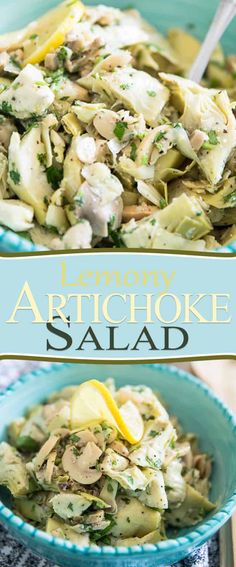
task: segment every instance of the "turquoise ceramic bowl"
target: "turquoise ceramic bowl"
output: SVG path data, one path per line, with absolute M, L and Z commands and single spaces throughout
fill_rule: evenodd
M 189 30 L 202 40 L 205 35 L 219 0 L 216 0 L 181 0 L 145 0 L 131 0 L 131 4 L 128 0 L 84 0 L 85 3 L 94 5 L 99 3 L 111 5 L 121 8 L 127 7 L 128 5 L 138 9 L 146 18 L 162 32 L 173 26 L 179 26 L 185 29 Z M 0 33 L 4 33 L 8 31 L 20 28 L 40 15 L 52 7 L 58 4 L 60 0 L 7 0 L 0 0 L 1 17 L 0 24 Z M 0 227 L 0 250 L 7 252 L 29 252 L 42 249 L 41 248 L 13 233 Z M 223 46 L 226 52 L 231 53 L 235 53 L 235 39 L 236 25 L 235 20 L 228 29 L 223 39 Z M 220 249 L 220 252 L 236 252 L 236 241 L 233 245 Z
M 0 502 L 0 519 L 13 535 L 35 552 L 64 567 L 110 567 L 111 564 L 118 567 L 153 567 L 173 564 L 190 553 L 195 547 L 199 547 L 217 531 L 228 519 L 236 503 L 236 467 L 235 456 L 236 434 L 236 420 L 222 403 L 208 388 L 190 375 L 167 365 L 109 365 L 67 365 L 55 364 L 50 369 L 36 371 L 24 376 L 0 395 L 0 440 L 5 438 L 7 424 L 24 413 L 28 407 L 43 400 L 53 391 L 70 384 L 76 384 L 88 379 L 95 378 L 103 380 L 110 376 L 115 377 L 118 387 L 128 383 L 137 384 L 143 383 L 158 390 L 168 405 L 169 411 L 178 416 L 185 430 L 195 432 L 201 440 L 201 449 L 213 455 L 214 464 L 211 499 L 217 503 L 216 511 L 191 530 L 181 531 L 178 538 L 153 545 L 149 544 L 127 548 L 98 547 L 82 548 L 60 539 L 54 538 L 26 523 Z

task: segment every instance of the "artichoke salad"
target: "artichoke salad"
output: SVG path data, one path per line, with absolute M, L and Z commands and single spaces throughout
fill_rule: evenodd
M 203 519 L 215 507 L 208 499 L 211 470 L 211 458 L 198 450 L 196 435 L 182 432 L 176 418 L 171 418 L 153 390 L 145 386 L 126 386 L 116 389 L 114 381 L 110 379 L 104 384 L 95 380 L 85 382 L 80 386 L 71 386 L 53 394 L 43 404 L 30 408 L 25 416 L 12 422 L 8 428 L 8 442 L 0 443 L 0 484 L 8 488 L 13 498 L 13 510 L 26 521 L 54 536 L 66 539 L 79 545 L 103 545 L 124 546 L 159 542 L 178 529 L 192 526 Z
M 236 237 L 236 133 L 234 112 L 236 96 L 236 56 L 225 57 L 220 47 L 216 48 L 201 86 L 185 78 L 199 48 L 198 40 L 180 29 L 171 29 L 165 38 L 147 23 L 136 10 L 122 10 L 102 5 L 94 7 L 83 6 L 78 0 L 68 0 L 22 30 L 0 36 L 0 224 L 32 240 L 35 244 L 51 249 L 73 249 L 110 246 L 134 248 L 184 249 L 201 251 L 229 243 Z

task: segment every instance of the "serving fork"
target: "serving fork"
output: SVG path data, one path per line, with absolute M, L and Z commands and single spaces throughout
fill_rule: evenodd
M 200 82 L 214 50 L 222 36 L 224 32 L 227 28 L 236 14 L 236 0 L 220 0 L 220 2 L 214 17 L 204 41 L 197 57 L 189 72 L 188 78 L 196 82 Z

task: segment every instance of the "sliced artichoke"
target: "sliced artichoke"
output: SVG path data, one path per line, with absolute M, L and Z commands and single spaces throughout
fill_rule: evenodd
M 149 125 L 155 125 L 160 113 L 167 102 L 169 97 L 169 90 L 155 78 L 145 72 L 136 70 L 130 66 L 126 68 L 118 69 L 112 73 L 94 74 L 90 80 L 94 91 L 99 93 L 106 92 L 108 96 L 115 100 L 122 101 L 126 108 L 130 108 L 138 114 L 142 114 Z M 86 78 L 80 80 L 80 84 L 87 86 Z
M 10 490 L 11 494 L 15 497 L 23 496 L 29 493 L 30 489 L 29 477 L 27 471 L 25 464 L 22 459 L 18 452 L 6 442 L 2 442 L 0 445 L 0 485 L 6 486 Z
M 115 524 L 111 531 L 112 535 L 118 538 L 142 537 L 154 531 L 160 526 L 161 516 L 159 512 L 149 508 L 140 502 L 137 498 L 123 499 L 121 496 L 118 500 L 118 513 L 114 516 Z
M 31 118 L 32 115 L 41 116 L 52 104 L 55 96 L 45 81 L 42 72 L 34 66 L 29 64 L 20 72 L 18 76 L 13 82 L 9 88 L 3 91 L 0 95 L 0 108 L 9 114 L 21 119 Z
M 84 546 L 89 546 L 89 534 L 78 534 L 71 526 L 60 520 L 56 518 L 49 518 L 47 522 L 46 528 L 46 532 L 54 537 L 65 539 L 77 545 Z
M 177 105 L 181 113 L 180 121 L 187 130 L 191 133 L 196 129 L 201 130 L 208 135 L 208 142 L 203 145 L 198 155 L 198 162 L 208 180 L 214 185 L 218 183 L 221 179 L 225 165 L 230 155 L 236 144 L 236 124 L 230 101 L 226 91 L 218 91 L 214 89 L 208 89 L 197 84 L 189 80 L 170 74 L 161 73 L 160 76 L 166 85 L 168 85 L 172 93 L 173 103 Z
M 188 527 L 193 525 L 197 523 L 203 519 L 206 515 L 206 514 L 211 512 L 215 509 L 215 505 L 211 503 L 208 499 L 204 497 L 196 490 L 191 486 L 187 484 L 186 491 L 186 495 L 184 500 L 180 507 L 174 508 L 167 512 L 167 516 L 169 525 L 176 527 Z
M 15 132 L 12 135 L 9 150 L 8 182 L 13 191 L 22 201 L 33 207 L 37 221 L 41 224 L 45 223 L 46 216 L 49 199 L 52 194 L 52 188 L 47 179 L 47 176 L 43 167 L 40 162 L 39 156 L 45 154 L 45 147 L 41 137 L 42 135 L 41 126 L 33 128 L 21 138 L 19 134 Z
M 33 222 L 34 210 L 33 208 L 22 201 L 14 199 L 8 199 L 0 200 L 0 224 L 1 224 L 17 232 L 26 231 L 34 226 Z

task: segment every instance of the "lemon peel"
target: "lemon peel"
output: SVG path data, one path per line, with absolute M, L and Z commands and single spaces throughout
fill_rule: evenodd
M 71 425 L 73 429 L 83 426 L 88 426 L 92 423 L 105 421 L 117 429 L 124 439 L 125 439 L 131 444 L 139 443 L 143 436 L 144 428 L 143 421 L 138 409 L 133 402 L 129 401 L 119 408 L 111 394 L 104 384 L 96 380 L 90 380 L 80 385 L 71 400 Z
M 23 66 L 29 63 L 34 64 L 41 63 L 45 58 L 47 54 L 57 49 L 64 43 L 66 35 L 80 20 L 85 11 L 85 7 L 80 0 L 71 1 L 67 0 L 48 12 L 43 16 L 33 23 L 35 24 L 30 27 L 30 34 L 25 39 L 23 43 L 24 51 L 24 57 Z

